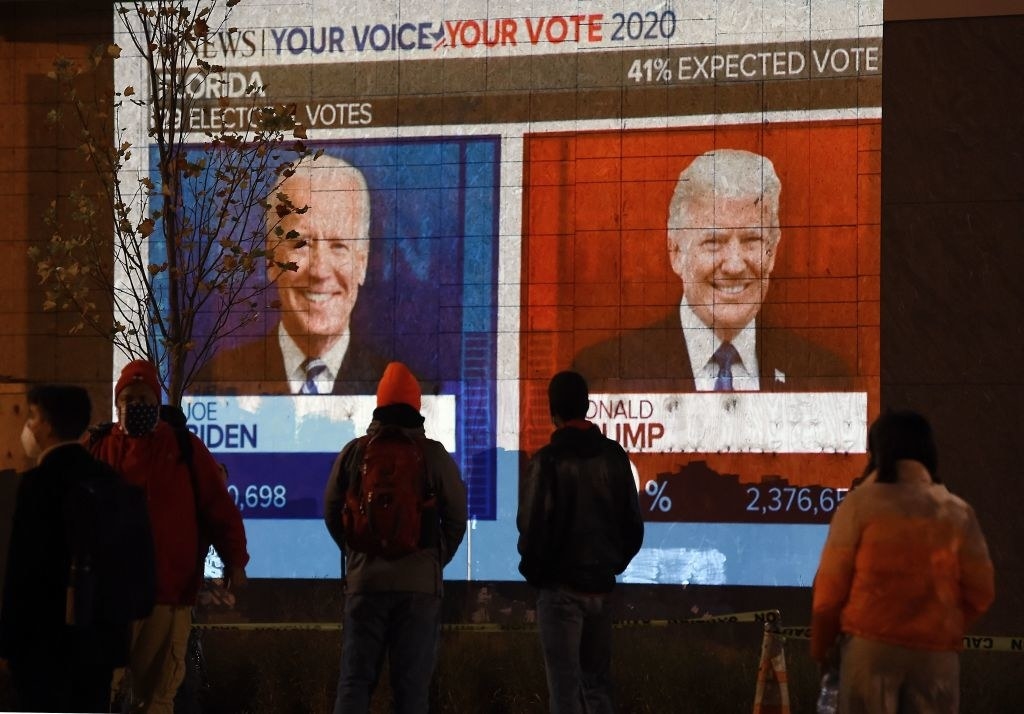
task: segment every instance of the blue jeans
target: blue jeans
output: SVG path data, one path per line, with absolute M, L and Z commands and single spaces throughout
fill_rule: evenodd
M 429 688 L 437 657 L 440 623 L 440 596 L 432 594 L 399 592 L 377 592 L 346 596 L 339 681 L 334 714 L 364 714 L 369 711 L 370 700 L 377 684 L 386 653 L 389 661 L 390 680 L 396 714 L 423 714 L 429 710 Z
M 602 714 L 614 712 L 610 673 L 612 622 L 605 595 L 584 594 L 560 589 L 541 589 L 537 601 L 537 613 L 549 692 L 551 714 Z

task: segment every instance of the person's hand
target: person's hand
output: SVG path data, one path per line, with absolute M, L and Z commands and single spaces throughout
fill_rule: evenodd
M 236 600 L 235 595 L 227 589 L 223 578 L 206 579 L 197 596 L 197 603 L 201 606 L 207 608 L 225 608 L 229 609 L 234 607 Z
M 243 588 L 248 584 L 247 576 L 244 567 L 240 566 L 226 566 L 224 572 L 224 577 L 225 587 L 229 590 L 235 590 Z
M 9 672 L 9 664 L 7 658 L 0 658 L 0 673 L 5 673 Z

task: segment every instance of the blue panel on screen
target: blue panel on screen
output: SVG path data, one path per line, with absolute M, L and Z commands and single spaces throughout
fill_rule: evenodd
M 485 520 L 496 518 L 495 467 L 498 201 L 499 140 L 495 137 L 451 138 L 347 142 L 311 142 L 311 148 L 345 160 L 362 171 L 370 193 L 370 244 L 367 274 L 351 316 L 351 331 L 378 354 L 405 362 L 418 376 L 426 394 L 452 395 L 456 401 L 454 454 L 467 486 L 471 518 Z M 243 506 L 249 486 L 250 501 L 261 502 L 259 486 L 283 486 L 287 492 L 287 505 L 275 513 L 273 506 L 243 510 L 246 518 L 319 518 L 323 485 L 333 459 L 341 445 L 334 439 L 326 443 L 304 443 L 286 453 L 228 453 L 215 450 L 228 467 Z M 279 310 L 268 308 L 229 337 L 218 342 L 218 351 L 264 340 L 273 349 Z M 219 311 L 214 307 L 197 317 L 197 337 L 208 334 Z M 151 241 L 150 262 L 163 262 L 159 231 Z M 255 211 L 246 226 L 261 230 L 262 212 Z M 268 306 L 275 304 L 276 289 L 272 286 L 261 301 Z M 263 271 L 257 270 L 250 280 L 266 281 Z M 189 152 L 194 159 L 202 155 L 197 146 Z M 153 149 L 150 166 L 157 166 Z M 367 425 L 356 424 L 357 434 Z

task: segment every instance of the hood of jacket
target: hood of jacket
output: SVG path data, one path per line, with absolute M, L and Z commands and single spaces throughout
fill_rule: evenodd
M 425 419 L 420 412 L 408 405 L 399 403 L 376 408 L 373 413 L 372 420 L 367 429 L 367 434 L 374 434 L 385 426 L 397 426 L 423 435 Z
M 550 442 L 552 447 L 560 451 L 569 453 L 580 458 L 591 458 L 601 453 L 604 447 L 604 436 L 599 428 L 590 422 L 579 420 L 570 423 L 558 429 L 552 434 Z

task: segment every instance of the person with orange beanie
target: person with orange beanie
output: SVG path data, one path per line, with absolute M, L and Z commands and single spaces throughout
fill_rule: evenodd
M 328 530 L 342 552 L 345 593 L 342 653 L 335 711 L 351 714 L 367 712 L 384 658 L 388 654 L 392 693 L 397 714 L 421 713 L 429 710 L 428 693 L 439 646 L 442 569 L 450 562 L 464 537 L 467 517 L 466 491 L 457 466 L 443 444 L 425 437 L 419 382 L 404 364 L 393 361 L 386 366 L 377 388 L 377 405 L 366 435 L 349 442 L 337 457 L 326 487 L 324 519 Z M 353 500 L 360 491 L 361 479 L 368 482 L 378 459 L 388 464 L 387 470 L 407 479 L 410 492 L 423 494 L 422 520 L 409 547 L 397 551 L 361 535 L 352 524 L 360 519 L 352 511 Z M 358 508 L 373 508 L 372 504 L 360 500 Z
M 199 438 L 190 432 L 191 459 L 184 458 L 175 429 L 160 418 L 160 382 L 155 366 L 147 360 L 134 360 L 124 367 L 114 389 L 118 420 L 108 432 L 88 442 L 91 453 L 114 468 L 124 480 L 146 490 L 155 548 L 157 581 L 156 606 L 150 616 L 135 623 L 128 667 L 131 712 L 172 713 L 174 696 L 184 677 L 186 644 L 191 626 L 191 613 L 203 576 L 202 540 L 212 544 L 225 563 L 225 578 L 229 587 L 244 585 L 248 555 L 242 518 L 221 477 L 220 466 Z

